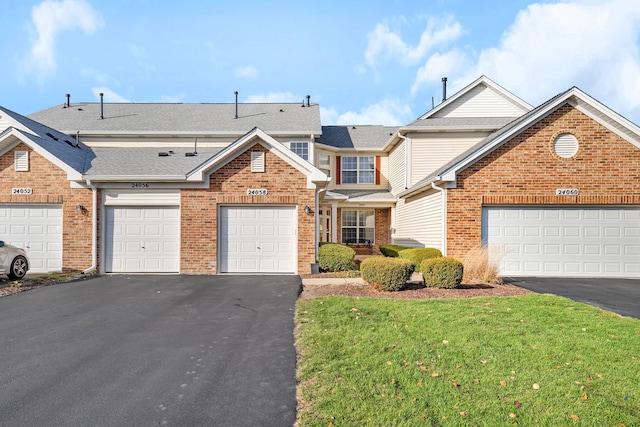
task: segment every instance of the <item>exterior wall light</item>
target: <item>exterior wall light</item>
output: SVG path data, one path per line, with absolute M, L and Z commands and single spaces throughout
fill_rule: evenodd
M 313 213 L 312 209 L 307 205 L 305 205 L 304 208 L 304 213 L 308 215 Z
M 83 205 L 79 204 L 76 207 L 76 212 L 79 214 L 85 213 L 84 212 L 85 209 Z

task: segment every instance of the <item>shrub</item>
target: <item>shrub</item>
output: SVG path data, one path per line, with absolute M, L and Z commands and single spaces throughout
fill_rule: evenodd
M 353 260 L 355 256 L 355 251 L 347 246 L 335 243 L 327 243 L 319 247 L 318 252 L 318 257 L 319 267 L 324 271 L 340 271 L 353 269 Z
M 490 283 L 501 283 L 501 280 L 498 274 L 498 269 L 495 263 L 491 262 L 488 249 L 485 247 L 477 247 L 467 252 L 461 259 L 464 266 L 464 275 L 463 280 L 467 283 L 473 282 Z
M 381 257 L 380 256 L 367 258 L 363 260 L 360 267 L 361 273 L 361 277 L 366 281 L 380 287 L 386 291 L 397 291 L 403 288 L 410 278 L 413 271 L 413 264 L 408 260 L 397 258 Z
M 440 250 L 433 248 L 409 248 L 411 249 L 406 249 L 399 252 L 399 258 L 407 259 L 413 263 L 415 271 L 421 272 L 421 264 L 423 260 L 433 258 L 442 257 L 442 254 Z
M 421 264 L 421 269 L 425 282 L 425 286 L 429 287 L 444 288 L 455 288 L 459 286 L 462 281 L 464 267 L 462 263 L 454 258 L 446 257 L 424 259 Z
M 409 249 L 410 248 L 406 246 L 396 245 L 388 244 L 390 245 L 380 245 L 379 248 L 382 254 L 387 257 L 398 257 L 399 255 L 399 251 L 401 251 L 405 249 Z

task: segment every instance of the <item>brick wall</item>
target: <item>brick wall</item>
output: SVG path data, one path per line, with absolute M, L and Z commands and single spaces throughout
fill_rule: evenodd
M 55 204 L 62 205 L 63 225 L 63 256 L 62 265 L 64 271 L 71 271 L 84 270 L 90 267 L 92 262 L 92 189 L 71 189 L 65 172 L 31 149 L 26 145 L 22 143 L 0 157 L 0 204 Z M 14 153 L 16 151 L 29 151 L 29 172 L 15 172 L 14 167 Z M 11 189 L 18 187 L 32 188 L 33 194 L 29 195 L 11 195 Z M 76 213 L 76 207 L 79 203 L 86 208 L 82 214 Z
M 310 264 L 315 262 L 315 223 L 314 214 L 304 214 L 304 205 L 310 206 L 313 210 L 315 202 L 315 191 L 307 188 L 306 176 L 260 144 L 256 144 L 210 176 L 210 187 L 206 189 L 183 189 L 181 193 L 181 272 L 189 274 L 216 274 L 217 238 L 217 204 L 280 204 L 297 206 L 298 222 L 298 272 L 302 274 L 310 272 Z M 265 173 L 251 173 L 250 151 L 265 151 Z M 268 196 L 246 196 L 246 188 L 264 188 L 268 190 Z
M 457 178 L 457 188 L 448 190 L 447 199 L 447 254 L 458 258 L 472 248 L 481 244 L 481 214 L 483 204 L 539 204 L 564 205 L 587 204 L 640 204 L 640 150 L 569 105 L 565 105 L 518 135 L 498 149 L 459 174 Z M 574 157 L 567 159 L 557 156 L 553 149 L 553 141 L 560 133 L 573 133 L 579 141 L 579 150 Z M 581 193 L 577 196 L 554 196 L 557 188 L 577 188 Z

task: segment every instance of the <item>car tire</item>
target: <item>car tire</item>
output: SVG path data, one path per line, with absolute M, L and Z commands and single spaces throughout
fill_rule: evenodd
M 28 264 L 26 258 L 22 256 L 18 256 L 13 259 L 9 269 L 8 276 L 11 280 L 22 279 L 26 275 L 28 268 Z

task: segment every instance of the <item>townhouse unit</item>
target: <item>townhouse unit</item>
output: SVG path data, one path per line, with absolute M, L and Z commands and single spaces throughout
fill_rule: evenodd
M 195 274 L 240 273 L 309 273 L 316 260 L 318 243 L 331 240 L 376 252 L 380 244 L 436 247 L 449 256 L 462 257 L 468 251 L 487 246 L 502 274 L 517 276 L 583 276 L 640 277 L 640 128 L 575 87 L 534 108 L 483 75 L 407 126 L 322 126 L 319 105 L 310 102 L 271 104 L 160 104 L 67 102 L 25 117 L 0 106 L 0 238 L 28 249 L 34 272 L 95 269 L 103 273 L 172 273 Z

